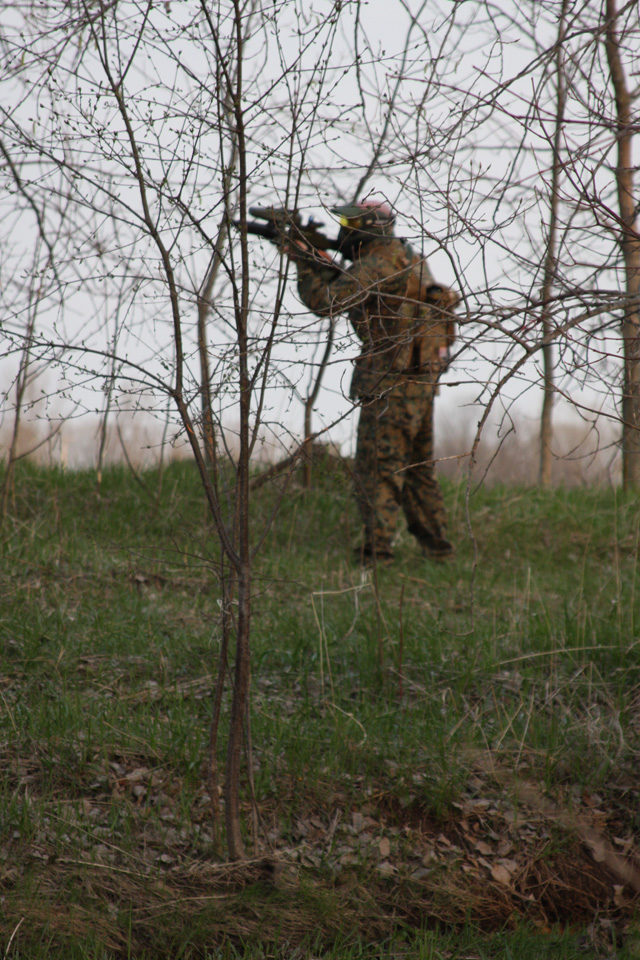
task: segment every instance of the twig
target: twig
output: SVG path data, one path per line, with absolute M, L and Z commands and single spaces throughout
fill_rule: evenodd
M 7 946 L 5 950 L 4 955 L 5 960 L 9 955 L 11 945 L 18 930 L 25 918 L 24 915 L 18 923 L 14 929 L 8 942 Z
M 15 723 L 14 717 L 9 705 L 6 700 L 4 695 L 0 689 L 0 696 L 2 700 L 12 725 L 13 729 L 16 734 L 19 732 Z
M 399 702 L 402 703 L 403 697 L 403 659 L 404 641 L 403 618 L 403 604 L 405 588 L 405 584 L 402 584 L 400 595 L 399 612 L 399 643 L 398 666 L 398 690 Z
M 609 645 L 596 644 L 587 646 L 581 646 L 570 648 L 563 647 L 548 651 L 543 651 L 524 655 L 499 662 L 499 666 L 520 662 L 525 660 L 548 656 L 553 656 L 558 654 L 584 651 L 598 649 L 598 650 L 617 649 L 617 645 Z
M 337 809 L 331 821 L 326 837 L 325 846 L 325 850 L 329 850 L 336 830 L 342 815 L 342 810 Z

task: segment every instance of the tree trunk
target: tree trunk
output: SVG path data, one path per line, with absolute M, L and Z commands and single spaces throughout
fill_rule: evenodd
M 553 409 L 555 392 L 554 381 L 554 351 L 551 343 L 546 343 L 542 349 L 543 366 L 544 370 L 543 403 L 540 420 L 539 482 L 541 486 L 547 488 L 551 485 L 552 469 Z M 545 317 L 542 323 L 543 338 L 547 337 L 551 330 L 551 325 Z
M 633 177 L 632 142 L 632 102 L 620 54 L 620 41 L 616 27 L 616 0 L 606 0 L 606 54 L 615 97 L 618 150 L 615 173 L 620 217 L 619 243 L 623 259 L 625 284 L 623 292 L 624 312 L 621 328 L 624 356 L 624 377 L 622 403 L 623 488 L 628 489 L 640 486 L 640 313 L 639 306 L 640 284 L 640 240 Z
M 231 861 L 244 859 L 245 852 L 241 829 L 240 804 L 240 778 L 245 732 L 244 728 L 249 704 L 250 674 L 250 588 L 251 584 L 250 563 L 246 561 L 239 572 L 238 595 L 238 613 L 234 680 L 224 784 L 225 814 L 225 823 L 229 857 Z
M 555 280 L 557 260 L 557 237 L 559 194 L 559 182 L 562 169 L 561 149 L 566 99 L 564 76 L 563 48 L 568 0 L 563 0 L 559 24 L 556 57 L 556 80 L 557 88 L 550 204 L 550 216 L 541 297 L 543 306 L 542 323 L 542 334 L 545 341 L 550 340 L 552 333 L 552 325 L 549 307 Z M 544 376 L 543 401 L 540 423 L 540 439 L 539 484 L 544 487 L 550 486 L 552 469 L 552 442 L 553 430 L 552 417 L 555 394 L 554 350 L 551 342 L 545 342 L 542 351 Z

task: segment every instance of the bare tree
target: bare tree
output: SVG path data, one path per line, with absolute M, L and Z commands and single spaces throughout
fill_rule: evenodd
M 126 389 L 136 408 L 164 419 L 169 401 L 196 463 L 218 545 L 212 571 L 220 584 L 220 650 L 209 744 L 209 781 L 214 809 L 218 793 L 219 731 L 230 685 L 229 731 L 223 775 L 226 836 L 231 858 L 245 856 L 240 784 L 251 776 L 250 739 L 251 636 L 253 565 L 271 523 L 254 528 L 250 512 L 252 457 L 264 436 L 291 436 L 277 405 L 283 392 L 304 416 L 303 443 L 313 436 L 311 410 L 330 395 L 340 401 L 321 417 L 316 433 L 347 417 L 351 407 L 340 380 L 354 351 L 346 323 L 324 327 L 300 308 L 283 252 L 246 236 L 249 204 L 320 209 L 371 190 L 394 204 L 406 241 L 424 250 L 437 277 L 463 294 L 461 333 L 449 380 L 461 384 L 480 408 L 478 437 L 494 408 L 506 425 L 516 424 L 516 406 L 562 394 L 586 417 L 615 416 L 614 395 L 624 392 L 623 422 L 637 439 L 638 246 L 629 149 L 635 121 L 625 76 L 634 37 L 629 3 L 618 13 L 567 0 L 523 5 L 396 0 L 384 6 L 386 27 L 357 0 L 322 6 L 298 0 L 263 8 L 252 0 L 93 3 L 16 4 L 0 48 L 1 66 L 12 92 L 2 109 L 5 177 L 17 184 L 8 158 L 21 157 L 22 205 L 51 211 L 52 228 L 38 236 L 60 238 L 46 268 L 57 276 L 38 296 L 39 325 L 30 324 L 25 289 L 6 297 L 5 340 L 22 362 L 60 361 L 60 391 L 88 410 L 96 393 L 111 412 Z M 610 345 L 624 310 L 627 384 L 621 392 L 614 378 L 621 365 Z M 613 143 L 618 147 L 618 212 L 613 211 L 607 161 Z M 601 83 L 604 37 L 618 111 Z M 625 292 L 614 285 L 620 249 L 625 260 Z M 276 514 L 284 484 L 273 491 L 270 519 Z M 5 245 L 17 251 L 18 237 L 4 233 Z M 636 450 L 625 439 L 628 462 Z
M 17 278 L 13 271 L 2 283 L 2 298 L 10 313 L 17 297 L 21 300 L 26 318 L 20 336 L 15 344 L 19 359 L 14 381 L 13 402 L 8 391 L 5 395 L 14 414 L 0 498 L 0 520 L 6 517 L 13 484 L 15 464 L 19 459 L 33 455 L 40 447 L 52 441 L 61 428 L 61 422 L 47 430 L 44 437 L 40 437 L 20 450 L 22 420 L 30 389 L 43 374 L 43 365 L 34 354 L 38 315 L 52 288 L 62 289 L 56 267 L 56 244 L 60 237 L 63 218 L 55 232 L 48 223 L 46 197 L 34 193 L 25 185 L 19 167 L 4 142 L 0 139 L 0 155 L 3 159 L 9 185 L 18 202 L 11 219 L 23 215 L 35 221 L 34 242 L 31 265 L 24 277 Z
M 638 339 L 632 311 L 638 296 L 628 282 L 638 275 L 632 263 L 638 245 L 632 213 L 630 138 L 637 123 L 631 108 L 634 97 L 615 92 L 611 71 L 602 61 L 603 41 L 615 21 L 628 70 L 640 39 L 634 7 L 626 3 L 614 22 L 606 4 L 544 3 L 495 6 L 488 2 L 466 7 L 467 24 L 493 37 L 496 56 L 477 72 L 475 86 L 457 78 L 451 95 L 453 106 L 446 125 L 434 132 L 441 158 L 447 157 L 449 181 L 446 191 L 432 179 L 450 216 L 451 232 L 440 231 L 438 239 L 470 286 L 471 274 L 458 255 L 463 245 L 481 250 L 484 279 L 474 290 L 477 326 L 465 328 L 467 371 L 479 370 L 478 400 L 485 408 L 480 422 L 485 425 L 489 407 L 503 408 L 504 432 L 517 426 L 516 408 L 522 409 L 543 383 L 541 480 L 548 480 L 550 445 L 544 440 L 555 396 L 595 427 L 600 416 L 617 419 L 624 434 L 623 453 L 627 460 L 628 434 L 636 436 L 628 399 L 633 393 L 631 363 L 625 362 L 627 387 L 621 381 L 620 345 L 632 362 Z M 431 200 L 425 188 L 425 163 L 414 150 L 416 193 L 427 202 Z M 633 319 L 620 340 L 616 338 L 619 310 Z M 611 177 L 610 153 L 620 147 L 627 151 Z M 620 291 L 618 273 L 622 237 L 627 244 L 622 254 L 625 289 Z M 614 208 L 621 193 L 627 197 L 626 215 Z M 511 44 L 517 44 L 518 58 L 508 57 Z M 487 363 L 494 364 L 494 373 L 487 376 Z M 621 192 L 619 172 L 625 169 Z
M 117 389 L 138 390 L 137 407 L 161 413 L 170 397 L 198 468 L 219 544 L 220 556 L 215 568 L 221 591 L 221 647 L 210 740 L 210 781 L 216 802 L 218 728 L 227 676 L 231 681 L 231 700 L 224 776 L 225 824 L 230 858 L 239 860 L 245 852 L 241 822 L 240 781 L 243 767 L 251 779 L 249 696 L 252 564 L 269 528 L 252 529 L 249 510 L 251 458 L 261 432 L 274 373 L 273 354 L 290 343 L 291 315 L 282 311 L 288 264 L 282 255 L 259 268 L 270 294 L 256 304 L 253 267 L 246 230 L 249 189 L 276 191 L 283 206 L 297 206 L 305 161 L 317 123 L 318 112 L 331 85 L 329 68 L 341 12 L 313 22 L 287 47 L 280 34 L 270 39 L 271 17 L 251 0 L 236 0 L 214 5 L 201 0 L 184 5 L 55 3 L 42 10 L 35 3 L 16 11 L 16 27 L 6 42 L 4 68 L 21 92 L 22 109 L 3 109 L 8 141 L 29 158 L 28 189 L 40 196 L 70 194 L 69 244 L 55 262 L 64 284 L 76 277 L 75 297 L 68 295 L 62 323 L 55 320 L 62 301 L 52 293 L 46 302 L 48 328 L 38 336 L 17 321 L 23 307 L 15 301 L 13 342 L 70 357 L 63 369 L 65 392 L 107 389 L 107 411 Z M 28 118 L 32 77 L 39 71 L 42 83 L 35 131 Z M 294 2 L 280 13 L 293 24 L 306 15 Z M 228 230 L 234 209 L 242 227 L 230 244 Z M 89 324 L 68 319 L 88 308 L 93 318 Z M 282 491 L 274 496 L 273 517 Z M 273 122 L 280 123 L 274 143 Z

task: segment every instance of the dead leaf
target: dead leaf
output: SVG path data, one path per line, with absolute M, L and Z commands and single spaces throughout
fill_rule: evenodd
M 591 837 L 586 838 L 586 843 L 590 850 L 594 860 L 597 862 L 604 862 L 606 858 L 606 852 L 604 840 L 600 840 L 599 838 Z
M 436 853 L 433 847 L 429 846 L 426 846 L 422 859 L 422 862 L 425 867 L 432 861 L 437 859 Z
M 379 850 L 381 857 L 386 858 L 390 855 L 391 849 L 391 845 L 389 840 L 387 837 L 383 837 L 379 843 Z
M 497 882 L 507 886 L 511 884 L 511 873 L 501 864 L 495 864 L 491 869 L 491 874 L 494 880 Z
M 476 850 L 481 854 L 485 856 L 489 856 L 493 855 L 494 851 L 491 845 L 484 841 L 480 840 L 474 844 Z
M 124 779 L 130 783 L 137 783 L 147 779 L 150 773 L 149 767 L 138 767 L 127 773 Z
M 356 833 L 360 833 L 364 828 L 364 817 L 362 813 L 358 812 L 352 812 L 352 826 Z

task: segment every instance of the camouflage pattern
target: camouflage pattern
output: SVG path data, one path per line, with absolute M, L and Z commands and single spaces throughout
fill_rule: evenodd
M 355 463 L 356 496 L 365 531 L 364 554 L 391 555 L 400 508 L 404 512 L 409 530 L 427 551 L 446 552 L 443 548 L 447 538 L 446 512 L 440 487 L 436 478 L 433 448 L 433 403 L 434 389 L 432 383 L 409 380 L 394 386 L 381 396 L 363 398 L 360 412 Z
M 427 551 L 443 555 L 452 549 L 446 538 L 446 514 L 433 459 L 433 404 L 438 378 L 447 365 L 449 349 L 456 336 L 452 312 L 459 298 L 447 288 L 436 286 L 426 264 L 405 241 L 391 237 L 376 238 L 362 247 L 353 265 L 344 271 L 294 254 L 298 270 L 298 291 L 305 305 L 319 316 L 333 316 L 346 312 L 362 345 L 352 378 L 351 397 L 359 400 L 361 406 L 356 453 L 356 495 L 365 530 L 364 554 L 392 555 L 392 544 L 400 509 L 404 512 L 409 530 Z

